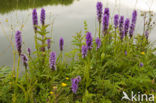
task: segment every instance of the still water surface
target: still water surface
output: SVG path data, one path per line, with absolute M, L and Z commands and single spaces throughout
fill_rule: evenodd
M 95 34 L 97 25 L 96 14 L 96 4 L 97 0 L 0 0 L 0 2 L 2 5 L 0 8 L 0 66 L 5 65 L 9 65 L 11 66 L 13 62 L 12 49 L 10 44 L 7 38 L 8 35 L 10 39 L 11 38 L 14 38 L 14 34 L 16 30 L 20 29 L 22 26 L 22 33 L 24 44 L 24 48 L 34 48 L 34 44 L 33 37 L 34 36 L 32 22 L 32 16 L 31 16 L 33 8 L 37 8 L 38 13 L 38 17 L 41 9 L 41 8 L 45 8 L 46 12 L 46 23 L 49 24 L 53 24 L 53 27 L 48 27 L 48 31 L 51 31 L 51 28 L 53 28 L 53 31 L 48 34 L 52 36 L 54 41 L 53 50 L 55 51 L 59 51 L 58 44 L 59 38 L 62 37 L 65 39 L 65 52 L 69 51 L 73 48 L 71 46 L 72 40 L 72 36 L 83 29 L 83 24 L 84 20 L 86 20 L 88 24 L 88 30 L 94 34 Z M 149 9 L 155 12 L 156 12 L 156 1 L 154 0 L 98 0 L 103 2 L 104 6 L 105 7 L 109 7 L 112 16 L 117 13 L 126 17 L 131 17 L 131 14 L 134 9 L 137 9 L 138 11 L 145 10 L 143 11 L 148 11 Z M 139 17 L 138 18 L 137 26 L 136 31 L 136 33 L 141 32 L 142 32 L 143 27 L 142 29 L 143 18 Z M 153 29 L 153 30 L 150 36 L 150 40 L 152 41 L 156 40 L 156 29 Z M 112 19 L 111 22 L 113 21 Z

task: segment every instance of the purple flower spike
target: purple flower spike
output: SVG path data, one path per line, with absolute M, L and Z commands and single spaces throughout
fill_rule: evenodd
M 83 45 L 82 48 L 81 53 L 82 51 L 82 58 L 85 58 L 87 55 L 87 50 L 88 52 L 87 46 Z
M 46 24 L 45 23 L 45 9 L 42 8 L 41 11 L 40 20 L 42 25 Z
M 49 61 L 50 67 L 52 70 L 56 70 L 56 53 L 55 52 L 51 52 L 50 55 Z
M 132 21 L 130 22 L 132 22 L 130 27 L 129 34 L 129 35 L 131 39 L 134 33 L 136 23 L 137 17 L 137 11 L 135 9 L 132 14 Z
M 37 31 L 37 27 L 36 27 L 38 24 L 38 18 L 36 9 L 33 9 L 32 16 L 34 28 L 35 32 Z
M 132 23 L 135 24 L 136 24 L 137 16 L 137 12 L 138 11 L 134 10 L 132 16 Z
M 15 38 L 16 46 L 19 56 L 21 55 L 22 49 L 22 41 L 21 32 L 19 31 L 17 31 L 15 35 Z
M 109 19 L 108 15 L 105 14 L 103 18 L 103 34 L 106 35 L 107 33 L 107 32 L 109 25 Z
M 144 65 L 141 61 L 140 66 L 141 67 L 145 66 Z
M 61 37 L 59 41 L 60 52 L 61 51 L 63 51 L 64 47 L 64 39 Z
M 31 49 L 29 48 L 27 50 L 30 57 L 31 53 Z
M 125 35 L 126 37 L 129 29 L 130 20 L 127 18 L 125 21 L 124 28 Z
M 100 23 L 101 23 L 102 13 L 103 8 L 103 4 L 101 2 L 97 2 L 96 9 L 97 7 L 97 18 L 99 22 Z
M 121 31 L 120 38 L 122 40 L 123 40 L 125 36 L 125 32 L 123 31 Z
M 135 24 L 132 23 L 130 27 L 129 34 L 129 35 L 131 39 L 134 33 L 135 25 Z
M 90 50 L 92 49 L 92 40 L 93 42 L 92 36 L 90 32 L 87 32 L 86 37 L 86 41 L 87 49 Z
M 47 48 L 50 49 L 50 48 L 51 44 L 50 46 L 51 42 L 51 39 L 47 39 L 47 46 L 48 44 Z
M 101 41 L 99 37 L 96 38 L 96 42 L 97 48 L 96 47 L 97 51 L 99 49 L 101 45 Z
M 114 17 L 114 23 L 115 29 L 117 29 L 119 22 L 119 15 L 117 13 Z
M 74 94 L 76 94 L 76 93 L 78 89 L 78 85 L 81 80 L 81 77 L 79 76 L 75 78 L 74 78 L 71 80 L 72 84 L 71 88 Z
M 23 63 L 25 67 L 26 69 L 28 65 L 28 59 L 26 55 L 25 54 L 21 54 Z
M 120 37 L 123 33 L 124 25 L 124 16 L 121 16 L 119 22 L 119 27 Z

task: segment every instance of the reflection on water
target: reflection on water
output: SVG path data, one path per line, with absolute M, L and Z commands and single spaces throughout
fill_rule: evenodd
M 7 13 L 14 10 L 25 10 L 31 8 L 35 8 L 42 7 L 48 5 L 60 5 L 58 4 L 63 5 L 68 5 L 72 4 L 74 0 L 0 0 L 0 5 L 1 3 L 0 9 L 0 13 L 2 14 Z
M 0 16 L 0 23 L 1 21 L 0 28 L 0 66 L 5 65 L 12 65 L 13 57 L 12 58 L 12 53 L 10 45 L 5 35 L 5 33 L 11 35 L 14 39 L 14 34 L 16 30 L 20 29 L 23 24 L 25 26 L 22 30 L 22 35 L 24 43 L 24 52 L 26 52 L 26 48 L 32 48 L 34 47 L 34 43 L 33 39 L 34 35 L 33 31 L 32 20 L 31 13 L 32 15 L 32 9 L 27 9 L 29 8 L 38 7 L 37 11 L 39 15 L 41 8 L 39 7 L 43 6 L 45 8 L 46 12 L 46 23 L 50 24 L 53 20 L 54 22 L 52 35 L 53 37 L 53 51 L 59 51 L 58 45 L 59 37 L 63 37 L 65 41 L 65 49 L 64 47 L 65 52 L 70 51 L 72 47 L 71 48 L 72 36 L 74 35 L 78 32 L 82 30 L 83 30 L 83 24 L 84 20 L 86 20 L 88 24 L 88 30 L 93 34 L 95 35 L 97 29 L 96 28 L 97 24 L 96 17 L 96 4 L 97 0 L 81 0 L 79 1 L 75 0 L 73 3 L 73 0 L 16 0 L 14 1 L 18 1 L 18 7 L 20 3 L 20 1 L 23 1 L 23 8 L 21 5 L 21 9 L 25 9 L 26 10 L 19 11 L 16 6 L 17 2 L 13 5 L 10 3 L 15 0 L 5 0 L 2 1 L 10 4 L 7 4 L 11 5 L 3 8 L 1 6 L 0 13 L 5 13 L 1 15 Z M 141 5 L 145 5 L 146 3 L 147 2 L 141 3 L 139 3 L 141 1 L 147 1 L 147 0 L 134 0 L 131 2 L 131 6 L 127 6 L 127 3 L 130 4 L 129 2 L 133 0 L 98 0 L 98 1 L 102 1 L 104 5 L 104 7 L 108 7 L 110 8 L 111 16 L 118 13 L 121 15 L 125 16 L 125 18 L 131 18 L 131 14 L 134 9 L 137 9 L 138 11 L 143 10 Z M 139 15 L 136 28 L 136 33 L 142 33 L 143 29 L 141 25 L 143 25 L 143 19 Z M 154 29 L 151 34 L 149 39 L 153 41 L 156 40 L 156 34 L 155 36 L 156 29 Z M 53 4 L 65 4 L 63 5 L 72 4 L 67 6 L 56 5 Z M 152 8 L 156 7 L 155 0 L 154 2 L 151 8 Z M 1 12 L 1 11 L 5 10 L 6 7 L 6 12 L 10 13 Z M 31 1 L 36 1 L 36 4 L 32 4 L 34 3 Z M 110 23 L 113 23 L 113 19 L 111 19 Z M 48 28 L 48 32 L 52 29 Z M 49 2 L 51 1 L 55 1 L 55 3 L 53 2 Z M 57 2 L 57 1 L 61 1 L 62 2 Z M 148 1 L 152 1 L 153 0 L 149 0 Z M 136 1 L 138 1 L 138 2 L 137 4 Z M 0 0 L 1 3 L 2 0 Z M 46 1 L 48 2 L 43 2 Z M 28 3 L 31 2 L 33 3 Z

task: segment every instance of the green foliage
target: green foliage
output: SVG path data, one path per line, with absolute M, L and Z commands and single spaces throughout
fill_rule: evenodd
M 7 75 L 11 72 L 11 68 L 3 66 L 4 67 L 0 67 L 0 78 L 1 82 L 4 78 L 6 78 Z
M 3 66 L 4 67 L 0 67 L 0 101 L 3 103 L 4 101 L 4 103 L 8 101 L 9 102 L 11 102 L 11 89 L 10 85 L 12 80 L 11 79 L 12 75 L 11 77 L 11 68 Z

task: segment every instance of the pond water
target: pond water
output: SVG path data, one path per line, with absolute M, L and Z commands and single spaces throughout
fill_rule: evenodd
M 1 5 L 0 8 L 0 66 L 7 65 L 11 66 L 13 62 L 13 58 L 12 49 L 11 45 L 7 38 L 12 38 L 13 43 L 14 42 L 13 38 L 14 38 L 15 31 L 20 29 L 22 26 L 22 33 L 24 44 L 24 48 L 31 47 L 29 48 L 34 48 L 34 43 L 33 39 L 34 33 L 33 34 L 32 16 L 31 16 L 33 8 L 37 8 L 38 13 L 38 17 L 41 9 L 41 8 L 45 8 L 46 12 L 46 23 L 49 24 L 53 24 L 52 30 L 49 34 L 53 36 L 54 43 L 53 48 L 54 51 L 59 51 L 58 44 L 59 38 L 62 37 L 65 39 L 65 52 L 69 51 L 73 48 L 71 46 L 72 40 L 72 36 L 83 29 L 83 24 L 84 20 L 86 20 L 88 24 L 88 30 L 94 34 L 95 34 L 97 25 L 96 14 L 96 4 L 97 0 L 0 0 Z M 156 1 L 154 0 L 100 0 L 104 3 L 104 7 L 108 7 L 110 8 L 111 16 L 112 16 L 117 13 L 126 17 L 131 17 L 131 14 L 134 9 L 146 11 L 149 10 L 156 12 Z M 141 32 L 142 34 L 143 28 L 143 18 L 139 17 L 138 18 L 137 27 L 135 32 Z M 150 40 L 152 41 L 156 40 L 156 29 L 153 29 L 153 30 L 150 36 Z M 49 27 L 47 31 L 51 31 L 51 27 Z M 113 22 L 112 18 L 110 22 Z

